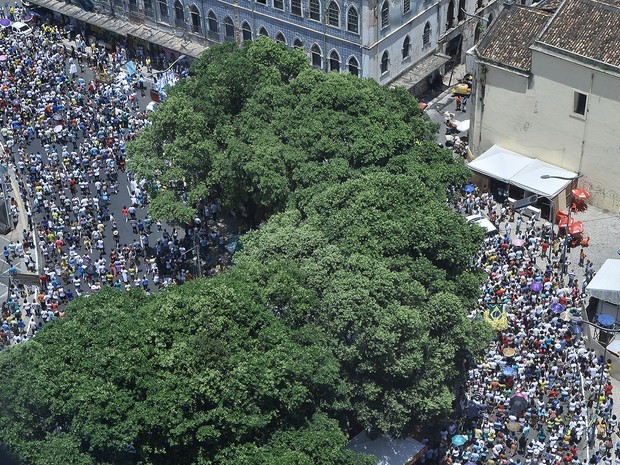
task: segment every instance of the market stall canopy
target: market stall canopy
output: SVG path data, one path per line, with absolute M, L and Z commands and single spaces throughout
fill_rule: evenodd
M 418 457 L 422 454 L 425 448 L 424 444 L 412 438 L 397 439 L 382 435 L 375 439 L 371 439 L 367 432 L 363 431 L 356 436 L 347 444 L 347 448 L 355 452 L 373 455 L 377 460 L 377 465 L 402 465 L 413 462 Z
M 603 265 L 592 279 L 586 288 L 586 292 L 591 296 L 616 305 L 620 305 L 620 260 L 616 259 L 607 259 Z
M 503 148 L 495 145 L 468 164 L 469 168 L 476 172 L 513 185 L 535 194 L 551 199 L 555 198 L 571 182 L 570 178 L 577 178 L 577 174 L 536 159 L 530 158 Z M 546 179 L 541 179 L 543 175 L 551 176 Z M 553 176 L 561 177 L 569 179 L 558 179 Z
M 457 130 L 460 132 L 465 132 L 469 130 L 470 128 L 470 119 L 459 122 L 457 125 Z

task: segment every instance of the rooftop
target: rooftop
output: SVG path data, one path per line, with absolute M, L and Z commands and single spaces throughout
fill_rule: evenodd
M 536 8 L 517 5 L 512 5 L 502 11 L 477 48 L 478 54 L 485 59 L 526 72 L 530 71 L 531 63 L 531 54 L 530 47 L 543 29 L 551 16 L 550 12 Z
M 562 3 L 563 0 L 543 0 L 536 4 L 536 8 L 542 9 L 548 11 L 555 12 Z
M 567 52 L 572 56 L 583 57 L 620 68 L 620 0 L 565 0 L 558 10 L 555 16 L 536 42 Z

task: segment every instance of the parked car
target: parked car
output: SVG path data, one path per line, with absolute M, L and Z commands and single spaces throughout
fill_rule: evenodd
M 475 224 L 484 229 L 487 236 L 493 236 L 499 233 L 496 228 L 493 224 L 488 218 L 481 214 L 471 215 L 466 217 L 467 224 Z
M 11 25 L 11 29 L 13 33 L 24 36 L 32 34 L 32 29 L 25 23 L 21 22 L 17 21 L 19 22 L 13 22 Z

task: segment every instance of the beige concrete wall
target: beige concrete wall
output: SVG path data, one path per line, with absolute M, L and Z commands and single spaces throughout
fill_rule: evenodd
M 620 212 L 620 77 L 600 69 L 596 69 L 532 50 L 532 77 L 527 78 L 496 67 L 486 66 L 484 107 L 477 99 L 474 120 L 473 146 L 476 156 L 495 144 L 584 175 L 579 184 L 591 192 L 590 203 L 615 213 Z M 574 91 L 588 95 L 586 116 L 574 114 Z

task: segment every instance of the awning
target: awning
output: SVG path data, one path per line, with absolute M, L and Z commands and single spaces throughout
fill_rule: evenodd
M 495 145 L 468 164 L 471 170 L 518 187 L 535 194 L 552 199 L 562 192 L 577 174 L 542 161 L 524 156 Z M 542 179 L 541 175 L 549 175 L 549 179 Z M 568 179 L 559 179 L 552 176 L 562 177 Z
M 620 305 L 620 260 L 616 259 L 607 259 L 597 273 L 592 279 L 586 288 L 586 292 L 591 296 L 616 305 Z
M 403 86 L 409 89 L 427 77 L 436 70 L 452 59 L 448 56 L 440 53 L 436 53 L 427 56 L 417 63 L 412 66 L 409 70 L 391 84 L 393 86 Z
M 403 465 L 415 462 L 426 450 L 426 446 L 418 441 L 410 437 L 402 439 L 397 439 L 384 435 L 380 435 L 377 439 L 372 439 L 366 431 L 362 431 L 347 444 L 346 448 L 352 450 L 357 453 L 369 454 L 375 457 L 377 465 Z
M 88 12 L 75 5 L 56 0 L 31 0 L 32 4 L 58 12 L 102 29 L 111 31 L 123 36 L 132 36 L 143 40 L 178 52 L 197 59 L 203 51 L 208 47 L 190 40 L 180 38 L 172 34 L 149 27 L 143 24 L 137 24 L 129 22 L 126 18 L 114 18 L 110 16 L 98 13 Z

